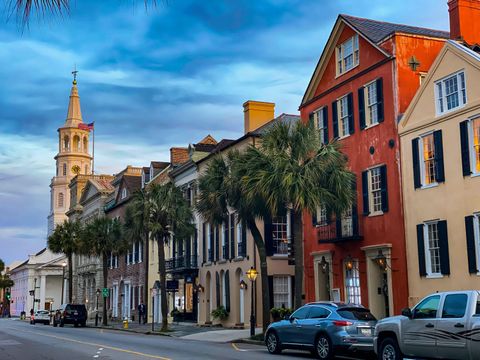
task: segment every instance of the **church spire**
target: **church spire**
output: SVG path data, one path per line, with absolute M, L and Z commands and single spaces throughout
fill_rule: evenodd
M 76 69 L 72 73 L 74 78 L 72 84 L 68 109 L 66 123 L 65 121 L 65 126 L 72 127 L 77 127 L 79 123 L 83 122 L 81 111 L 80 102 L 80 98 L 78 94 L 77 81 L 76 79 L 78 71 Z

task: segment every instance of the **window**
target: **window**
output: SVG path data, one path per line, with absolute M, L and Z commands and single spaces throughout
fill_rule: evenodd
M 471 151 L 472 153 L 472 157 L 471 155 L 473 162 L 472 167 L 474 171 L 476 174 L 480 173 L 480 118 L 477 118 L 470 121 L 471 127 L 471 131 L 472 147 Z
M 340 116 L 339 127 L 339 133 L 340 137 L 346 136 L 350 134 L 349 129 L 349 111 L 348 100 L 348 96 L 345 96 L 338 100 L 339 112 Z
M 222 255 L 222 259 L 226 260 L 226 250 L 225 252 L 226 246 L 226 236 L 225 225 L 225 221 L 221 226 L 221 243 Z
M 349 237 L 353 236 L 353 213 L 352 208 L 348 208 L 343 214 L 341 220 L 341 233 L 342 237 Z
M 351 269 L 346 269 L 345 274 L 346 298 L 346 303 L 361 304 L 360 280 L 360 275 L 358 265 L 358 260 L 352 260 L 352 265 L 353 265 Z
M 287 308 L 291 308 L 290 298 L 291 300 L 290 291 L 290 276 L 273 276 L 273 301 L 274 307 L 279 308 L 283 307 Z
M 467 120 L 460 123 L 462 165 L 463 175 L 467 176 L 471 174 L 476 175 L 480 175 L 480 117 Z
M 366 113 L 367 125 L 373 125 L 378 123 L 378 109 L 377 98 L 378 100 L 377 91 L 377 83 L 376 81 L 369 84 L 365 86 L 367 95 L 366 98 L 366 107 L 367 111 Z
M 276 216 L 272 218 L 272 236 L 274 252 L 277 255 L 288 255 L 288 245 L 290 242 L 291 237 L 290 222 L 290 214 L 288 210 L 285 215 L 281 216 Z
M 467 246 L 467 253 L 469 272 L 471 274 L 479 274 L 480 256 L 480 214 L 476 214 L 465 217 L 465 223 Z
M 246 256 L 246 252 L 243 233 L 244 231 L 242 221 L 239 220 L 237 215 L 236 231 L 237 241 L 237 256 L 241 257 L 241 256 L 245 257 Z
M 427 73 L 425 72 L 420 72 L 419 75 L 419 84 L 422 85 L 422 84 L 425 79 L 427 75 Z
M 425 299 L 419 304 L 415 308 L 413 312 L 413 317 L 417 319 L 427 319 L 436 318 L 439 304 L 440 300 L 440 295 L 435 295 L 429 297 Z
M 212 227 L 209 222 L 207 225 L 207 232 L 208 236 L 207 241 L 207 252 L 208 256 L 207 261 L 209 262 L 213 261 L 213 246 L 212 248 L 213 240 L 213 231 Z
M 310 309 L 310 306 L 303 306 L 294 312 L 291 316 L 292 318 L 301 320 L 307 318 L 308 313 Z
M 314 126 L 318 129 L 320 141 L 324 144 L 328 143 L 328 108 L 325 106 L 312 113 L 311 115 L 313 118 Z
M 446 296 L 444 301 L 442 313 L 442 318 L 463 318 L 465 315 L 468 298 L 467 294 L 454 294 Z
M 412 140 L 413 170 L 415 188 L 436 186 L 437 184 L 445 181 L 443 154 L 442 131 L 438 130 L 432 133 L 428 133 Z
M 127 189 L 125 188 L 123 188 L 121 194 L 121 198 L 122 200 L 126 198 L 127 196 Z
M 440 256 L 440 249 L 439 238 L 438 225 L 437 221 L 432 223 L 427 223 L 424 230 L 425 232 L 426 259 L 427 265 L 427 273 L 430 275 L 441 275 Z
M 312 306 L 310 310 L 309 317 L 309 318 L 314 319 L 322 319 L 327 318 L 330 314 L 331 312 L 328 310 L 322 307 L 316 306 Z
M 323 226 L 328 225 L 328 214 L 327 209 L 325 205 L 323 205 L 317 208 L 316 219 L 316 225 Z
M 63 176 L 66 176 L 67 174 L 67 165 L 65 164 L 63 164 Z
M 422 175 L 423 184 L 426 185 L 436 183 L 435 170 L 435 152 L 433 134 L 429 134 L 422 138 Z
M 64 205 L 64 195 L 63 193 L 59 193 L 58 196 L 58 201 L 57 206 L 59 207 L 63 207 Z
M 337 76 L 342 74 L 350 70 L 359 64 L 359 53 L 358 35 L 353 36 L 339 46 L 338 45 L 336 53 L 337 59 Z
M 364 171 L 362 174 L 363 207 L 364 215 L 377 215 L 388 211 L 387 175 L 386 165 L 384 165 Z
M 465 75 L 463 71 L 438 81 L 435 83 L 436 99 L 436 103 L 437 115 L 439 115 L 463 106 L 467 103 L 466 94 Z

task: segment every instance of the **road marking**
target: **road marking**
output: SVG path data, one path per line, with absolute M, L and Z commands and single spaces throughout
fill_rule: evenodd
M 232 347 L 237 351 L 243 352 L 247 352 L 249 350 L 243 349 L 238 348 L 236 344 L 235 343 L 231 343 Z
M 64 337 L 57 336 L 53 335 L 40 333 L 32 331 L 18 329 L 18 331 L 22 331 L 22 332 L 54 338 L 59 340 L 63 340 L 81 344 L 86 345 L 97 347 L 101 347 L 112 350 L 131 354 L 145 357 L 150 358 L 164 360 L 172 360 L 169 358 L 163 357 L 155 355 L 143 353 L 135 351 L 120 348 L 106 345 L 87 342 L 85 342 Z
M 8 340 L 0 340 L 0 346 L 12 346 L 21 345 L 21 343 L 15 340 L 11 339 L 6 339 Z

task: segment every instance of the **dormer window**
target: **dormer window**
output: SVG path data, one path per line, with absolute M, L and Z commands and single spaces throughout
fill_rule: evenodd
M 449 76 L 436 82 L 435 85 L 436 104 L 437 116 L 442 114 L 464 106 L 467 101 L 466 87 L 465 80 L 465 75 L 463 71 Z
M 350 70 L 359 64 L 359 48 L 358 35 L 356 34 L 337 47 L 336 51 L 337 69 L 337 76 L 339 76 Z
M 122 200 L 126 198 L 127 196 L 127 189 L 125 188 L 123 188 L 121 192 L 121 198 Z

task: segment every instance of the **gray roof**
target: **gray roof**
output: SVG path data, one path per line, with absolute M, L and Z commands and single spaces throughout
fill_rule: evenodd
M 270 128 L 277 122 L 279 121 L 288 123 L 292 124 L 297 122 L 300 121 L 300 116 L 296 115 L 287 114 L 283 113 L 257 129 L 251 132 L 252 134 L 256 135 L 260 135 L 262 134 Z
M 370 40 L 375 43 L 379 42 L 395 32 L 398 32 L 431 37 L 448 39 L 450 36 L 449 32 L 445 31 L 431 29 L 418 27 L 373 20 L 342 14 L 340 16 L 348 23 L 355 28 Z

